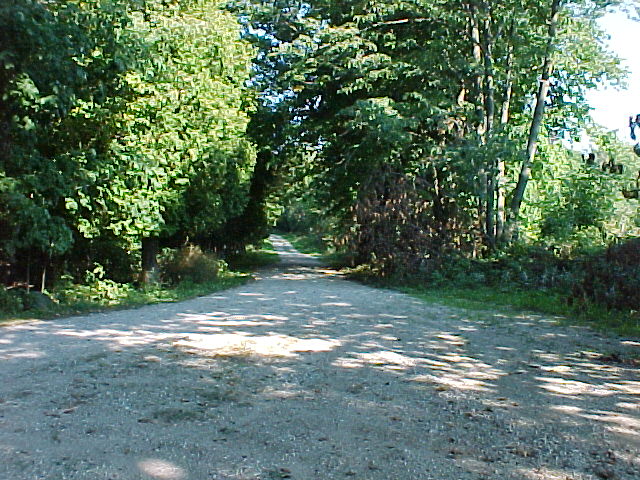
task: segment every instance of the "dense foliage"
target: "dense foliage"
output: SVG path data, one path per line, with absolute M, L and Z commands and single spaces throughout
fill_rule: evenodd
M 0 6 L 0 30 L 3 36 L 0 48 L 0 94 L 2 98 L 0 143 L 3 157 L 0 174 L 0 261 L 5 267 L 5 281 L 45 282 L 45 270 L 52 267 L 59 273 L 67 269 L 80 275 L 101 263 L 109 277 L 122 281 L 132 280 L 145 239 L 153 238 L 160 242 L 178 244 L 189 241 L 209 246 L 215 244 L 213 233 L 230 218 L 241 213 L 246 204 L 255 155 L 245 133 L 253 103 L 251 91 L 247 87 L 254 50 L 240 38 L 239 23 L 215 1 L 195 0 L 172 2 L 157 0 L 119 2 L 107 0 L 67 1 L 8 0 Z
M 603 82 L 618 83 L 624 74 L 615 55 L 605 49 L 597 19 L 619 1 L 475 1 L 447 1 L 389 2 L 385 1 L 309 2 L 295 6 L 287 2 L 243 4 L 262 48 L 262 79 L 268 79 L 270 98 L 280 99 L 271 108 L 288 117 L 287 131 L 278 146 L 293 170 L 292 209 L 301 204 L 333 220 L 333 228 L 326 233 L 365 262 L 370 262 L 386 273 L 415 269 L 446 253 L 457 252 L 473 256 L 485 255 L 517 240 L 571 247 L 581 243 L 604 244 L 613 238 L 635 234 L 635 212 L 629 212 L 621 192 L 623 182 L 632 182 L 638 168 L 632 155 L 610 136 L 593 134 L 599 144 L 596 162 L 589 164 L 567 146 L 588 124 L 587 89 Z M 624 176 L 605 167 L 610 162 L 627 166 Z M 612 226 L 623 208 L 627 224 Z
M 157 256 L 174 259 L 179 271 L 168 271 L 166 281 L 179 281 L 191 267 L 218 271 L 217 255 L 233 254 L 264 237 L 277 215 L 284 210 L 281 224 L 314 229 L 348 254 L 353 263 L 368 264 L 378 276 L 417 275 L 434 279 L 443 269 L 479 258 L 515 258 L 514 250 L 525 244 L 549 252 L 556 259 L 638 235 L 638 163 L 627 145 L 590 124 L 586 90 L 603 83 L 621 84 L 625 73 L 615 55 L 607 50 L 597 20 L 610 8 L 626 4 L 625 0 L 392 0 L 307 1 L 211 0 L 5 0 L 0 7 L 0 266 L 4 285 L 34 285 L 41 290 L 59 280 L 127 283 L 157 279 Z M 569 147 L 571 141 L 587 130 L 594 144 L 594 156 L 582 156 Z

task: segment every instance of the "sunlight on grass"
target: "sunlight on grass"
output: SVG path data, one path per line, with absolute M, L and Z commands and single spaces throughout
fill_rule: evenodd
M 326 254 L 327 252 L 326 246 L 320 237 L 316 236 L 290 233 L 279 233 L 279 235 L 289 241 L 295 249 L 302 253 L 315 256 L 321 256 Z
M 230 256 L 227 260 L 231 269 L 238 272 L 249 273 L 261 268 L 265 268 L 278 263 L 279 257 L 269 239 L 264 239 L 258 246 L 249 246 L 244 253 L 237 255 Z
M 202 296 L 244 284 L 249 280 L 250 276 L 233 273 L 222 277 L 212 282 L 200 283 L 194 283 L 187 281 L 182 282 L 174 287 L 157 285 L 141 289 L 130 288 L 122 295 L 104 300 L 91 297 L 87 298 L 79 295 L 70 301 L 54 303 L 50 308 L 41 310 L 31 310 L 15 314 L 7 313 L 0 313 L 0 326 L 14 325 L 35 320 L 50 319 L 58 317 L 85 314 L 108 310 L 118 310 L 138 307 L 143 305 L 181 301 Z
M 571 308 L 566 301 L 566 293 L 556 290 L 540 290 L 502 289 L 498 287 L 483 286 L 467 287 L 442 287 L 398 286 L 397 289 L 428 302 L 480 312 L 502 312 L 508 314 L 520 313 L 528 311 L 551 315 L 553 322 L 560 324 L 586 324 L 598 330 L 612 331 L 621 335 L 640 336 L 640 320 L 623 312 L 610 311 L 603 307 L 591 305 L 580 311 Z

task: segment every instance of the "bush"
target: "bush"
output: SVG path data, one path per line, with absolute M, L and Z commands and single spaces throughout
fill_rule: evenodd
M 432 262 L 432 267 L 424 277 L 427 284 L 438 286 L 471 287 L 488 285 L 493 286 L 512 288 L 566 288 L 570 285 L 575 266 L 572 261 L 557 254 L 552 250 L 542 247 L 530 246 L 526 248 L 521 247 L 513 248 L 507 252 L 500 252 L 491 257 L 483 259 L 474 259 L 452 254 L 440 256 L 439 261 Z
M 106 306 L 119 304 L 125 299 L 131 296 L 135 291 L 134 287 L 129 284 L 122 284 L 109 279 L 104 278 L 105 273 L 103 268 L 100 264 L 96 264 L 93 270 L 85 272 L 84 284 L 74 284 L 71 276 L 63 276 L 54 291 L 56 299 L 61 303 L 70 304 L 94 304 Z
M 47 294 L 33 290 L 28 291 L 25 287 L 20 287 L 8 288 L 0 287 L 0 312 L 4 314 L 16 314 L 25 311 L 32 310 L 47 311 L 54 307 L 54 302 Z
M 604 254 L 596 255 L 584 261 L 583 272 L 579 279 L 574 283 L 569 301 L 570 303 L 578 306 L 590 301 L 603 305 L 610 309 L 627 310 L 640 310 L 640 239 L 635 239 L 610 247 Z
M 0 287 L 0 312 L 10 314 L 14 314 L 20 312 L 24 310 L 24 306 L 22 297 L 13 290 L 8 290 L 4 287 Z
M 225 271 L 227 267 L 226 263 L 211 253 L 204 252 L 197 246 L 190 245 L 176 250 L 165 250 L 162 255 L 160 261 L 160 268 L 163 281 L 173 284 L 179 283 L 183 281 L 189 281 L 195 283 L 205 283 L 214 281 L 218 278 L 219 274 Z
M 355 263 L 368 265 L 373 272 L 381 277 L 400 279 L 420 274 L 425 275 L 432 272 L 439 261 L 442 251 L 444 231 L 433 216 L 433 203 L 422 197 L 420 187 L 424 187 L 425 181 L 418 179 L 413 179 L 401 174 L 395 175 L 387 172 L 372 182 L 352 208 L 349 222 L 355 221 L 354 225 L 346 229 L 343 236 L 337 244 L 353 255 Z

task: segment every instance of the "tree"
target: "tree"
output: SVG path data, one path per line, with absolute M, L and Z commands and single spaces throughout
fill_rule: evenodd
M 600 33 L 594 21 L 605 7 L 618 2 L 577 2 L 505 0 L 498 2 L 471 1 L 463 2 L 310 2 L 294 15 L 278 15 L 280 28 L 270 28 L 264 55 L 270 68 L 261 78 L 274 79 L 279 88 L 273 108 L 289 114 L 282 145 L 294 144 L 309 155 L 291 155 L 302 178 L 312 179 L 310 193 L 322 209 L 337 218 L 342 233 L 359 229 L 352 210 L 381 173 L 391 166 L 398 174 L 420 179 L 422 199 L 430 203 L 440 226 L 430 231 L 456 239 L 453 244 L 477 251 L 481 243 L 491 248 L 515 232 L 530 175 L 540 158 L 535 156 L 539 137 L 563 136 L 575 132 L 579 112 L 585 112 L 584 91 L 596 82 L 621 78 L 615 58 L 597 43 Z M 578 55 L 583 62 L 578 66 L 561 55 Z M 278 36 L 285 23 L 287 34 Z M 546 105 L 549 115 L 545 118 L 542 114 Z
M 60 2 L 56 1 L 14 0 L 0 7 L 1 30 L 13 36 L 11 43 L 4 37 L 0 49 L 0 93 L 2 97 L 0 144 L 5 155 L 0 180 L 0 219 L 3 223 L 2 261 L 12 265 L 14 278 L 24 277 L 33 259 L 41 272 L 52 257 L 57 266 L 81 273 L 95 262 L 104 263 L 110 275 L 129 281 L 142 246 L 156 248 L 160 241 L 212 243 L 211 235 L 229 218 L 239 213 L 246 204 L 254 160 L 253 147 L 244 134 L 254 99 L 247 85 L 253 53 L 251 47 L 240 39 L 238 21 L 216 1 L 194 0 L 179 3 L 151 0 L 126 3 L 97 0 Z
M 11 0 L 0 7 L 0 29 L 3 33 L 0 49 L 0 94 L 2 98 L 0 143 L 3 155 L 0 177 L 1 218 L 3 235 L 0 251 L 1 261 L 10 266 L 16 276 L 29 281 L 32 262 L 38 265 L 44 286 L 46 268 L 52 256 L 59 256 L 68 252 L 73 243 L 75 225 L 67 213 L 67 197 L 82 187 L 77 168 L 99 154 L 92 143 L 99 143 L 110 122 L 113 98 L 123 93 L 118 78 L 123 68 L 122 53 L 115 40 L 126 21 L 115 4 L 92 2 L 48 2 Z M 71 122 L 71 118 L 78 116 L 81 109 L 83 122 Z

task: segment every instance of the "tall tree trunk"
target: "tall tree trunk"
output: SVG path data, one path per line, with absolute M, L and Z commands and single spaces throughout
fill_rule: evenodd
M 493 37 L 491 29 L 491 12 L 486 2 L 483 2 L 485 17 L 483 22 L 482 37 L 482 52 L 484 71 L 484 106 L 485 126 L 484 143 L 489 144 L 493 133 L 495 112 L 494 60 L 493 59 Z M 495 202 L 497 161 L 493 157 L 487 162 L 486 201 L 485 226 L 486 240 L 489 247 L 493 249 L 495 245 Z
M 51 254 L 49 253 L 46 260 L 44 261 L 41 279 L 40 292 L 44 293 L 46 289 L 47 271 L 51 258 Z
M 142 239 L 142 282 L 146 285 L 158 282 L 159 280 L 159 268 L 157 258 L 159 251 L 159 237 L 148 237 Z
M 486 117 L 484 87 L 482 67 L 483 62 L 479 23 L 477 6 L 473 3 L 469 3 L 465 5 L 468 11 L 469 19 L 469 32 L 472 43 L 472 53 L 474 61 L 474 67 L 476 70 L 474 81 L 475 92 L 477 96 L 476 103 L 476 132 L 481 142 L 484 142 L 484 136 L 486 132 L 487 121 Z M 486 220 L 487 178 L 486 165 L 480 165 L 478 173 L 479 180 L 478 207 L 478 224 L 483 235 L 486 235 Z
M 509 43 L 506 61 L 506 69 L 504 90 L 502 106 L 501 107 L 501 114 L 500 123 L 505 126 L 508 122 L 510 117 L 510 109 L 513 90 L 513 45 L 512 41 L 513 37 L 513 27 L 511 27 L 509 37 Z
M 486 119 L 484 105 L 484 94 L 483 75 L 480 69 L 483 62 L 478 15 L 477 8 L 474 4 L 468 4 L 469 14 L 469 26 L 472 43 L 472 49 L 475 66 L 477 72 L 474 80 L 476 92 L 478 96 L 476 106 L 477 119 L 478 123 L 476 130 L 479 136 L 482 137 L 486 131 Z
M 496 186 L 496 206 L 497 210 L 496 221 L 496 237 L 499 241 L 503 237 L 506 218 L 506 198 L 504 184 L 506 169 L 505 161 L 503 157 L 499 157 L 497 161 Z M 513 24 L 508 32 L 509 43 L 506 61 L 506 70 L 505 81 L 500 120 L 501 125 L 506 125 L 509 121 L 511 100 L 513 92 L 513 45 L 512 41 L 513 37 Z
M 31 288 L 31 251 L 29 251 L 27 255 L 27 259 L 26 280 L 26 289 L 27 293 L 29 293 Z
M 272 154 L 269 149 L 264 148 L 258 151 L 250 186 L 247 204 L 239 215 L 228 220 L 215 236 L 216 243 L 214 242 L 216 249 L 226 254 L 243 251 L 246 245 L 267 236 L 269 228 L 265 205 L 269 194 L 273 191 L 276 174 L 272 167 Z
M 549 80 L 554 69 L 553 59 L 558 20 L 561 6 L 561 0 L 552 0 L 548 31 L 548 37 L 541 78 L 536 98 L 536 104 L 528 138 L 525 158 L 522 165 L 517 184 L 514 190 L 504 231 L 504 242 L 510 243 L 516 234 L 521 206 L 527 185 L 531 175 L 531 167 L 536 155 L 539 133 L 542 123 L 549 86 Z

